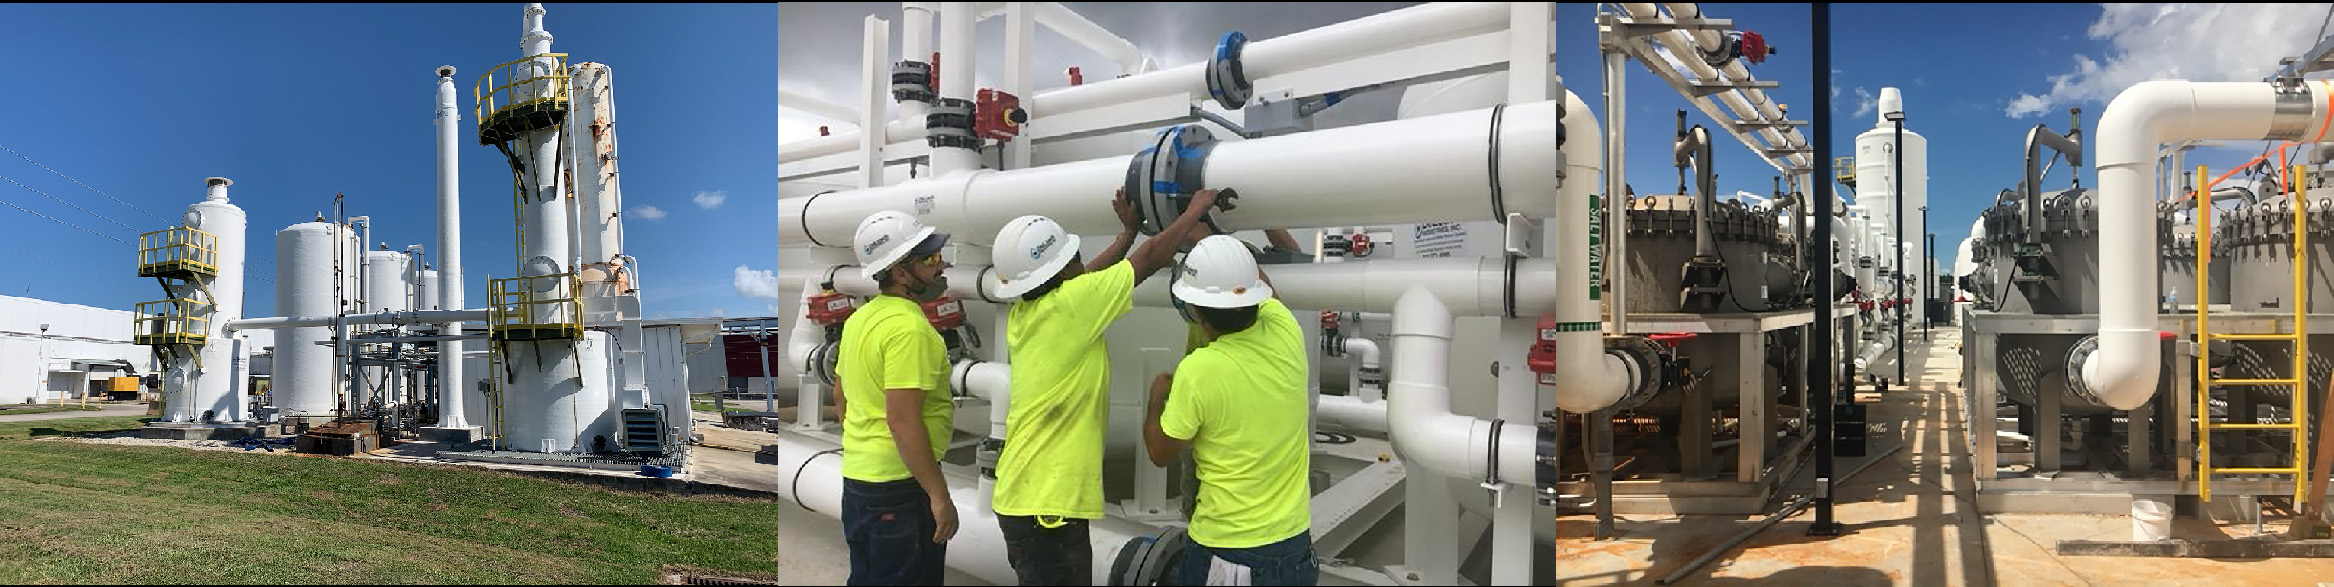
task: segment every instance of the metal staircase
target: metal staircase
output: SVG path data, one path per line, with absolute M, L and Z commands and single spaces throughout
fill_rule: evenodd
M 2195 304 L 2198 336 L 2196 411 L 2199 429 L 2197 437 L 2198 488 L 2201 499 L 2210 500 L 2212 475 L 2291 475 L 2295 481 L 2294 502 L 2296 509 L 2308 501 L 2307 484 L 2301 482 L 2308 450 L 2306 433 L 2308 393 L 2307 288 L 2307 205 L 2294 205 L 2291 256 L 2293 299 L 2290 330 L 2282 333 L 2214 333 L 2209 329 L 2210 304 Z M 2211 341 L 2285 341 L 2291 345 L 2292 366 L 2287 377 L 2272 379 L 2224 379 L 2215 377 L 2211 368 Z M 2290 386 L 2291 416 L 2288 423 L 2214 421 L 2208 410 L 2209 392 L 2214 386 Z M 2214 467 L 2212 459 L 2213 431 L 2286 430 L 2293 437 L 2294 449 L 2283 467 Z M 2197 204 L 2196 275 L 2198 292 L 2208 291 L 2206 282 L 2210 275 L 2212 206 L 2208 200 Z M 2296 183 L 2289 201 L 2308 202 L 2302 187 Z M 2209 177 L 2204 166 L 2198 166 L 2196 178 Z M 2208 183 L 2197 193 L 2210 194 L 2213 185 Z
M 184 226 L 142 234 L 139 249 L 139 276 L 156 278 L 167 294 L 167 299 L 138 303 L 135 309 L 134 343 L 151 347 L 165 365 L 180 353 L 195 358 L 197 368 L 201 369 L 199 349 L 206 344 L 215 300 L 208 285 L 218 275 L 217 238 L 209 233 Z

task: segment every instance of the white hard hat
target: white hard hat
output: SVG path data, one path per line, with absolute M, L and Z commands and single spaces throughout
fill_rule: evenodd
M 1174 297 L 1188 304 L 1214 308 L 1238 308 L 1257 305 L 1272 296 L 1272 290 L 1261 278 L 1255 259 L 1245 243 L 1229 235 L 1214 235 L 1201 240 L 1184 258 L 1171 290 Z
M 1080 245 L 1079 237 L 1069 233 L 1053 220 L 1044 216 L 1028 215 L 1010 220 L 999 232 L 994 243 L 992 271 L 997 281 L 994 293 L 1001 297 L 1017 297 L 1050 280 L 1076 255 Z
M 946 244 L 947 235 L 935 235 L 935 229 L 924 225 L 908 214 L 888 209 L 871 215 L 859 224 L 854 234 L 852 250 L 860 265 L 860 272 L 863 277 L 873 279 L 913 252 L 923 254 L 936 251 Z

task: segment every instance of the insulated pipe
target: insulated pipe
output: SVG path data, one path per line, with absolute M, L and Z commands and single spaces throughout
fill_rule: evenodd
M 1355 20 L 1250 43 L 1242 51 L 1241 65 L 1246 78 L 1255 80 L 1494 31 L 1507 25 L 1509 9 L 1504 2 L 1436 3 L 1395 10 Z M 1031 116 L 1054 116 L 1169 96 L 1205 97 L 1207 63 L 1203 61 L 1172 68 L 1048 91 L 1023 100 Z M 857 146 L 857 132 L 780 145 L 780 164 L 850 151 Z M 922 139 L 920 124 L 908 133 L 889 135 L 893 142 Z
M 1354 396 L 1321 396 L 1318 402 L 1315 415 L 1318 423 L 1385 435 L 1388 431 L 1387 402 Z
M 1450 390 L 1447 386 L 1451 337 L 1454 315 L 1424 286 L 1413 286 L 1397 303 L 1393 331 L 1393 363 L 1386 411 L 1392 442 L 1404 461 L 1441 476 L 1484 481 L 1494 469 L 1501 479 L 1533 479 L 1536 456 L 1536 434 L 1533 422 L 1509 422 L 1495 428 L 1494 423 L 1450 412 Z
M 1599 325 L 1602 272 L 1607 265 L 1602 259 L 1626 259 L 1625 238 L 1609 231 L 1599 236 L 1612 247 L 1611 257 L 1599 258 L 1590 238 L 1591 222 L 1555 221 L 1550 223 L 1559 262 L 1565 270 L 1555 272 L 1555 313 L 1560 329 L 1557 340 L 1558 363 L 1579 371 L 1577 376 L 1558 378 L 1554 403 L 1567 412 L 1585 413 L 1603 409 L 1621 400 L 1638 383 L 1624 360 L 1605 353 Z M 1568 91 L 1564 127 L 1569 130 L 1563 152 L 1568 179 L 1561 188 L 1558 210 L 1588 210 L 1594 218 L 1596 178 L 1606 177 L 1608 230 L 1618 231 L 1627 226 L 1622 207 L 1626 187 L 1619 171 L 1605 174 L 1607 162 L 1619 166 L 1622 146 L 1619 141 L 1601 145 L 1597 139 L 1599 125 L 1577 97 Z M 1625 278 L 1614 278 L 1610 334 L 1627 336 Z M 1619 83 L 1612 83 L 1607 106 L 1618 104 L 1621 96 Z M 1618 54 L 1608 55 L 1608 74 L 1617 74 Z M 1612 148 L 1609 159 L 1598 157 L 1603 148 Z M 1621 129 L 1616 125 L 1612 130 L 1616 140 Z
M 1383 398 L 1383 380 L 1381 374 L 1381 383 L 1374 385 L 1365 385 L 1361 380 L 1361 373 L 1365 370 L 1381 370 L 1379 347 L 1374 340 L 1360 337 L 1349 337 L 1342 340 L 1346 352 L 1359 354 L 1359 361 L 1349 376 L 1348 393 L 1367 401 L 1376 401 Z
M 465 289 L 461 243 L 458 146 L 461 122 L 453 77 L 457 71 L 452 65 L 438 67 L 436 127 L 437 153 L 438 238 L 438 304 L 441 309 L 465 308 Z M 450 340 L 440 344 L 443 359 L 438 364 L 439 378 L 445 390 L 441 414 L 441 428 L 467 428 L 464 397 L 467 385 L 462 357 L 469 344 L 461 340 Z M 460 321 L 439 324 L 440 333 L 450 336 L 460 336 L 464 330 Z
M 2328 82 L 2299 83 L 2287 91 L 2272 83 L 2158 81 L 2141 82 L 2123 91 L 2108 106 L 2098 124 L 2099 249 L 2101 283 L 2120 285 L 2101 289 L 2099 347 L 2078 373 L 2106 406 L 2121 410 L 2138 409 L 2154 394 L 2161 360 L 2154 287 L 2131 285 L 2153 283 L 2157 277 L 2157 244 L 2152 178 L 2156 172 L 2155 150 L 2160 143 L 2186 140 L 2259 139 L 2316 142 L 2324 137 L 2328 116 Z
M 2023 192 L 2027 221 L 2025 244 L 2040 244 L 2043 231 L 2042 196 L 2042 148 L 2047 147 L 2065 156 L 2070 164 L 2070 173 L 2079 174 L 2082 163 L 2082 145 L 2077 142 L 2050 130 L 2045 125 L 2037 124 L 2030 130 L 2025 143 Z
M 1556 104 L 1547 101 L 1506 107 L 1493 136 L 1493 108 L 1253 140 L 1218 143 L 1207 158 L 1205 188 L 1238 188 L 1237 209 L 1209 214 L 1226 232 L 1257 229 L 1495 220 L 1489 158 L 1497 145 L 1498 196 L 1505 210 L 1530 213 L 1550 209 L 1556 198 L 1555 175 L 1546 171 L 1556 152 Z M 1121 229 L 1109 203 L 1115 191 L 1124 184 L 1131 155 L 1013 170 L 949 174 L 895 185 L 781 200 L 779 229 L 779 247 L 847 246 L 859 221 L 881 210 L 914 211 L 924 224 L 955 235 L 992 235 L 1015 215 L 1046 213 L 1072 234 L 1111 234 Z M 1432 194 L 1448 205 L 1419 206 L 1420 196 Z M 1576 104 L 1568 112 L 1586 112 Z
M 1018 577 L 1010 566 L 996 516 L 967 507 L 982 502 L 980 485 L 972 479 L 951 475 L 947 479 L 951 496 L 960 511 L 958 533 L 949 543 L 949 567 L 992 584 L 1017 584 Z M 779 500 L 794 502 L 832 518 L 840 518 L 843 483 L 840 469 L 841 461 L 834 444 L 808 440 L 795 434 L 779 434 L 777 474 L 790 481 L 779 483 Z M 1114 516 L 1091 521 L 1086 532 L 1094 561 L 1102 563 L 1093 565 L 1092 585 L 1109 585 L 1110 563 L 1133 538 L 1154 534 L 1148 527 Z

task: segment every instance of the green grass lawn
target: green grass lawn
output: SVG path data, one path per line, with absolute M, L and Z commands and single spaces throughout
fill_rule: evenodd
M 722 411 L 716 405 L 713 394 L 707 393 L 691 394 L 691 410 L 698 411 L 717 412 Z M 735 402 L 725 402 L 730 409 L 740 409 Z
M 48 413 L 78 411 L 95 411 L 101 409 L 98 405 L 85 406 L 75 405 L 33 405 L 0 407 L 0 416 L 37 414 Z
M 780 502 L 709 496 L 671 496 L 569 484 L 484 469 L 317 457 L 42 441 L 0 440 L 0 583 L 244 583 L 308 584 L 505 583 L 624 584 L 653 583 L 665 565 L 772 576 L 777 572 L 776 521 Z M 0 439 L 81 431 L 135 428 L 139 418 L 70 419 L 0 424 Z
M 68 418 L 19 422 L 0 422 L 0 440 L 18 440 L 46 436 L 57 436 L 130 430 L 138 429 L 153 418 L 142 416 L 106 416 L 102 417 Z M 0 459 L 0 468 L 6 468 L 11 464 L 7 461 Z

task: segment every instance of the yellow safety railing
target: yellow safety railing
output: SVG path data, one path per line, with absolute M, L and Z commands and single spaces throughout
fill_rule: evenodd
M 2201 499 L 2211 500 L 2211 477 L 2215 474 L 2291 475 L 2295 481 L 2294 504 L 2297 509 L 2309 499 L 2303 479 L 2307 451 L 2308 351 L 2307 330 L 2308 296 L 2306 239 L 2310 229 L 2307 219 L 2306 191 L 2297 180 L 2289 197 L 2294 217 L 2291 234 L 2292 331 L 2283 333 L 2214 334 L 2209 328 L 2209 304 L 2200 298 L 2195 306 L 2198 337 L 2196 410 L 2199 432 L 2197 440 L 2198 486 Z M 2211 372 L 2210 340 L 2287 341 L 2292 345 L 2292 363 L 2288 377 L 2273 379 L 2220 379 Z M 2290 386 L 2291 420 L 2285 424 L 2214 421 L 2208 410 L 2209 391 L 2216 385 Z M 2212 432 L 2218 430 L 2288 430 L 2293 437 L 2294 449 L 2285 467 L 2214 467 L 2212 463 Z M 2206 291 L 2211 260 L 2212 208 L 2208 199 L 2200 198 L 2197 203 L 2196 276 L 2197 293 Z M 2216 179 L 2199 189 L 2198 194 L 2210 194 Z M 2198 166 L 2196 178 L 2208 177 L 2205 166 Z M 2299 180 L 2294 168 L 2288 167 L 2281 170 Z M 2243 414 L 2244 419 L 2251 420 L 2254 414 Z
M 218 273 L 217 237 L 204 231 L 185 227 L 178 227 L 169 229 L 141 234 L 139 250 L 139 276 L 144 277 L 173 277 L 191 274 L 214 276 Z
M 498 341 L 566 339 L 580 338 L 582 332 L 576 273 L 563 273 L 534 277 L 522 277 L 490 280 L 489 301 L 489 323 L 490 339 Z
M 171 299 L 138 303 L 135 310 L 136 324 L 134 342 L 140 345 L 204 344 L 207 338 L 210 304 L 192 299 Z
M 516 134 L 563 120 L 569 101 L 567 53 L 544 53 L 498 65 L 481 75 L 474 89 L 475 105 L 474 116 L 478 121 L 482 144 L 493 144 Z M 506 80 L 498 85 L 496 79 Z
M 1836 157 L 1834 166 L 1835 178 L 1843 184 L 1853 187 L 1856 182 L 1856 176 L 1855 157 L 1851 156 Z

